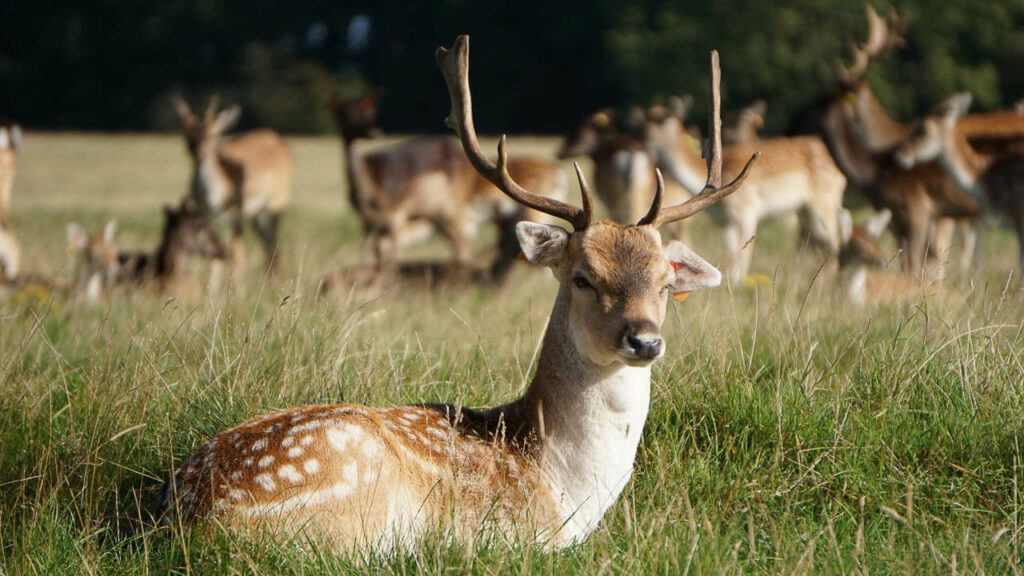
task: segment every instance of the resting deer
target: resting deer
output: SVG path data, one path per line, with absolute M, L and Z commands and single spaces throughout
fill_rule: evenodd
M 746 247 L 756 235 L 758 223 L 763 219 L 799 212 L 804 212 L 810 234 L 832 254 L 838 253 L 840 241 L 838 223 L 846 181 L 820 137 L 805 136 L 790 138 L 770 138 L 756 143 L 730 146 L 723 150 L 723 171 L 728 176 L 735 176 L 744 166 L 745 161 L 756 149 L 764 153 L 764 158 L 753 171 L 743 189 L 719 203 L 710 213 L 725 226 L 725 238 L 730 261 L 728 275 L 731 282 L 738 283 L 747 276 L 753 249 Z M 647 140 L 651 149 L 655 151 L 659 165 L 667 175 L 692 193 L 698 192 L 706 175 L 706 168 L 698 153 L 690 143 L 681 119 L 675 115 L 667 115 L 661 118 L 653 117 L 647 124 Z
M 88 301 L 98 301 L 104 293 L 119 284 L 153 281 L 158 283 L 160 289 L 169 289 L 177 279 L 185 258 L 190 254 L 221 261 L 226 257 L 226 252 L 209 222 L 203 215 L 190 211 L 184 206 L 177 208 L 164 206 L 164 222 L 160 242 L 155 251 L 147 252 L 118 250 L 114 240 L 116 232 L 116 221 L 110 220 L 99 235 L 91 235 L 76 223 L 69 224 L 67 229 L 68 239 L 75 257 L 75 284 L 78 290 L 83 291 Z
M 852 47 L 854 62 L 850 67 L 840 67 L 838 84 L 834 90 L 804 112 L 802 130 L 810 130 L 822 134 L 836 163 L 854 188 L 862 192 L 878 210 L 889 209 L 892 214 L 892 229 L 901 250 L 903 269 L 915 275 L 921 275 L 928 246 L 939 255 L 947 254 L 955 226 L 964 238 L 958 267 L 965 272 L 972 263 L 975 250 L 974 220 L 980 213 L 980 205 L 955 187 L 937 164 L 923 165 L 907 171 L 892 159 L 892 148 L 909 134 L 910 127 L 896 121 L 887 114 L 865 79 L 871 63 L 879 56 L 904 42 L 899 32 L 904 24 L 893 11 L 884 19 L 866 4 L 869 32 L 865 44 Z M 941 266 L 935 273 L 940 277 L 944 271 Z
M 613 109 L 603 109 L 585 118 L 575 130 L 567 134 L 558 155 L 561 160 L 585 155 L 592 160 L 596 195 L 608 209 L 610 220 L 621 223 L 636 222 L 650 205 L 654 188 L 656 164 L 638 132 L 642 129 L 643 115 L 641 110 L 639 119 L 632 118 L 635 114 L 624 120 Z M 670 181 L 665 188 L 665 200 L 670 203 L 678 203 L 689 198 L 690 194 L 680 186 Z M 670 234 L 677 239 L 684 239 L 686 235 L 684 221 L 679 221 L 670 228 Z M 684 115 L 688 105 L 684 99 L 673 99 L 672 107 Z M 641 124 L 637 127 L 628 126 L 632 123 Z
M 494 263 L 495 276 L 501 276 L 514 261 L 517 251 L 508 252 L 500 247 L 514 242 L 516 222 L 526 219 L 537 219 L 538 215 L 510 201 L 474 171 L 456 141 L 446 136 L 423 136 L 372 152 L 363 150 L 361 141 L 379 136 L 381 132 L 377 125 L 377 103 L 373 96 L 350 102 L 334 96 L 327 105 L 334 112 L 341 136 L 349 200 L 364 224 L 363 263 L 391 266 L 397 262 L 399 247 L 422 237 L 424 229 L 434 228 L 451 242 L 457 264 L 469 264 L 471 254 L 470 239 L 485 222 L 495 222 L 499 235 L 499 254 Z M 567 193 L 566 172 L 556 163 L 540 158 L 521 157 L 510 160 L 510 173 L 547 197 L 563 199 Z
M 1024 270 L 1024 155 L 1019 153 L 997 154 L 983 154 L 974 150 L 964 132 L 957 130 L 958 121 L 966 114 L 971 102 L 971 94 L 961 93 L 949 99 L 938 108 L 936 112 L 924 119 L 915 134 L 898 149 L 896 156 L 902 165 L 910 167 L 920 162 L 937 160 L 961 190 L 989 206 L 996 212 L 1008 216 L 1016 231 L 1021 252 L 1020 257 L 1021 270 Z
M 291 151 L 277 132 L 267 129 L 250 131 L 231 138 L 224 138 L 224 133 L 236 124 L 242 112 L 238 105 L 218 112 L 218 100 L 216 96 L 211 99 L 203 117 L 195 116 L 186 101 L 179 97 L 174 100 L 174 107 L 181 123 L 188 150 L 193 160 L 193 172 L 191 182 L 191 198 L 203 212 L 212 217 L 230 212 L 232 232 L 232 256 L 239 271 L 243 264 L 243 219 L 251 220 L 265 250 L 268 271 L 273 269 L 278 247 L 278 229 L 281 215 L 289 200 L 293 166 Z
M 524 189 L 509 173 L 504 137 L 500 141 L 496 165 L 481 152 L 473 124 L 468 75 L 468 36 L 460 36 L 451 50 L 440 48 L 435 54 L 451 93 L 452 109 L 448 119 L 476 170 L 517 203 L 570 222 L 574 231 L 532 222 L 519 222 L 516 232 L 528 261 L 552 269 L 559 286 L 534 377 L 524 397 L 499 407 L 475 410 L 437 403 L 387 408 L 350 405 L 307 406 L 272 413 L 220 433 L 179 468 L 167 490 L 167 505 L 190 517 L 215 515 L 228 526 L 310 537 L 344 551 L 363 544 L 382 548 L 411 547 L 431 533 L 469 541 L 488 528 L 505 538 L 538 541 L 556 549 L 584 539 L 592 532 L 628 482 L 649 407 L 651 364 L 666 353 L 661 333 L 669 294 L 683 295 L 720 283 L 720 273 L 680 242 L 662 243 L 657 226 L 690 216 L 735 190 L 745 174 L 726 187 L 717 187 L 720 171 L 712 168 L 705 192 L 682 204 L 662 209 L 659 185 L 648 213 L 635 225 L 593 221 L 593 205 L 585 179 L 577 166 L 584 207 L 579 208 Z M 712 80 L 717 96 L 717 67 Z

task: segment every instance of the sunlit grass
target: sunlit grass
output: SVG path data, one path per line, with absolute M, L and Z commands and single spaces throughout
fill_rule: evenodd
M 1016 573 L 1022 569 L 1021 473 L 1024 379 L 1021 296 L 1004 288 L 1016 249 L 1006 231 L 986 231 L 984 270 L 950 284 L 951 299 L 863 310 L 844 305 L 835 297 L 827 267 L 814 279 L 822 256 L 800 247 L 777 223 L 767 226 L 758 238 L 755 268 L 770 284 L 695 293 L 685 304 L 671 303 L 666 328 L 670 353 L 654 370 L 653 402 L 633 481 L 591 540 L 557 554 L 491 541 L 471 550 L 440 542 L 426 542 L 416 554 L 382 558 L 367 552 L 348 557 L 287 542 L 247 541 L 216 530 L 153 526 L 150 517 L 164 478 L 208 436 L 271 409 L 316 402 L 400 403 L 440 400 L 476 405 L 506 402 L 522 390 L 556 287 L 548 272 L 521 267 L 503 288 L 420 293 L 395 290 L 313 299 L 316 278 L 358 259 L 359 228 L 340 186 L 340 154 L 334 138 L 293 140 L 298 169 L 293 205 L 285 218 L 282 274 L 269 284 L 260 281 L 258 244 L 251 240 L 248 276 L 242 285 L 210 298 L 193 292 L 176 298 L 147 290 L 117 295 L 96 308 L 59 296 L 31 295 L 3 304 L 0 326 L 0 570 L 6 574 L 96 573 L 311 574 L 383 570 L 395 574 L 466 572 L 501 574 L 564 573 Z M 117 216 L 125 246 L 155 245 L 162 203 L 178 200 L 187 186 L 188 166 L 177 136 L 28 135 L 15 190 L 14 225 L 26 249 L 26 270 L 43 275 L 68 273 L 63 226 L 73 218 L 94 229 Z M 721 258 L 720 236 L 709 220 L 697 219 L 694 247 L 714 261 Z M 512 141 L 528 150 L 551 151 L 554 140 Z M 443 254 L 447 247 L 436 241 L 414 254 Z

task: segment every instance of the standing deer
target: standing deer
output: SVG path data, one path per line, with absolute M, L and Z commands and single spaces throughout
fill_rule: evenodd
M 603 109 L 585 118 L 574 131 L 568 133 L 558 154 L 560 160 L 587 155 L 593 162 L 593 179 L 597 196 L 608 209 L 610 220 L 621 223 L 632 223 L 642 217 L 652 200 L 655 178 L 656 163 L 639 133 L 642 129 L 643 111 L 639 110 L 639 117 L 633 112 L 623 119 L 614 109 Z M 680 186 L 670 181 L 665 189 L 665 200 L 670 203 L 683 202 L 691 195 Z M 685 239 L 686 231 L 684 221 L 679 221 L 670 226 L 670 234 L 677 239 Z M 688 105 L 686 100 L 678 98 L 673 100 L 672 107 L 684 115 Z
M 965 115 L 970 106 L 972 96 L 968 93 L 961 93 L 954 96 L 941 105 L 935 112 L 924 119 L 913 136 L 898 149 L 896 156 L 900 163 L 909 167 L 921 162 L 937 160 L 961 190 L 989 206 L 998 213 L 1006 215 L 1011 221 L 1018 236 L 1021 270 L 1024 271 L 1024 155 L 1018 152 L 1003 154 L 992 153 L 984 154 L 977 151 L 972 147 L 965 133 L 957 128 L 958 121 Z
M 19 272 L 21 257 L 21 247 L 9 222 L 9 214 L 11 203 L 11 196 L 16 166 L 16 154 L 21 142 L 21 130 L 19 125 L 8 120 L 0 119 L 0 280 L 13 280 Z
M 592 200 L 585 179 L 577 166 L 584 207 L 580 208 L 524 189 L 509 173 L 504 137 L 500 140 L 496 165 L 481 152 L 473 124 L 468 75 L 468 36 L 460 36 L 451 50 L 439 48 L 436 55 L 451 94 L 452 108 L 448 120 L 475 169 L 519 204 L 570 222 L 574 230 L 530 222 L 518 223 L 517 234 L 528 261 L 552 269 L 559 286 L 534 377 L 524 397 L 496 408 L 476 410 L 435 403 L 386 408 L 349 405 L 306 406 L 272 413 L 220 433 L 178 468 L 166 492 L 166 505 L 187 517 L 217 516 L 227 526 L 315 538 L 344 551 L 363 544 L 385 549 L 410 548 L 430 533 L 471 541 L 485 529 L 511 540 L 519 535 L 557 549 L 583 540 L 592 532 L 628 482 L 649 407 L 651 364 L 666 353 L 661 333 L 669 293 L 681 299 L 694 290 L 718 285 L 720 273 L 681 242 L 663 244 L 656 227 L 694 214 L 737 189 L 746 173 L 722 188 L 716 163 L 704 192 L 683 204 L 662 209 L 660 185 L 648 213 L 635 225 L 593 221 Z M 713 54 L 713 91 L 717 95 L 717 54 Z
M 243 266 L 243 219 L 251 220 L 265 250 L 268 272 L 273 270 L 278 247 L 278 228 L 281 215 L 289 200 L 291 186 L 293 163 L 291 151 L 277 132 L 267 129 L 250 131 L 231 138 L 224 138 L 224 133 L 237 123 L 242 109 L 236 105 L 218 112 L 218 98 L 214 95 L 202 117 L 196 116 L 185 100 L 179 97 L 174 100 L 174 106 L 182 127 L 187 147 L 194 163 L 190 192 L 191 198 L 203 212 L 212 217 L 230 212 L 232 235 L 232 257 L 239 272 Z
M 834 255 L 838 253 L 840 241 L 838 224 L 846 178 L 833 161 L 825 144 L 817 137 L 804 136 L 791 138 L 770 138 L 756 143 L 730 146 L 723 151 L 723 170 L 727 176 L 735 176 L 744 166 L 745 161 L 756 149 L 764 153 L 764 160 L 755 168 L 743 189 L 719 203 L 710 213 L 725 225 L 725 238 L 730 260 L 728 275 L 731 282 L 738 283 L 747 276 L 753 250 L 745 247 L 756 235 L 758 223 L 764 219 L 803 211 L 812 236 Z M 706 175 L 706 167 L 699 154 L 690 143 L 681 119 L 673 114 L 661 118 L 653 117 L 647 124 L 647 140 L 657 156 L 659 165 L 667 175 L 692 193 L 698 192 Z
M 518 253 L 515 243 L 515 223 L 525 219 L 536 219 L 540 216 L 512 202 L 473 170 L 456 141 L 446 136 L 426 136 L 416 138 L 373 152 L 363 150 L 361 141 L 379 136 L 381 132 L 377 124 L 377 105 L 374 96 L 350 102 L 334 96 L 328 104 L 335 115 L 341 136 L 349 200 L 364 224 L 363 263 L 389 267 L 396 264 L 399 247 L 422 237 L 422 231 L 436 229 L 452 243 L 455 260 L 460 265 L 469 264 L 471 253 L 470 239 L 484 222 L 494 222 L 498 228 L 498 254 L 492 267 L 492 275 L 498 280 L 507 271 Z M 556 163 L 538 158 L 520 157 L 510 160 L 510 171 L 514 177 L 549 197 L 563 199 L 568 192 L 565 171 Z
M 980 205 L 958 190 L 937 164 L 922 165 L 907 171 L 892 159 L 892 149 L 908 136 L 911 128 L 888 115 L 864 78 L 871 64 L 878 56 L 903 43 L 900 31 L 904 24 L 893 11 L 884 19 L 869 5 L 865 5 L 869 29 L 865 44 L 852 46 L 854 61 L 850 67 L 840 67 L 837 87 L 804 113 L 804 130 L 811 130 L 823 136 L 835 161 L 853 187 L 861 191 L 877 210 L 889 209 L 892 214 L 892 229 L 901 250 L 903 270 L 919 276 L 922 272 L 928 247 L 941 256 L 948 253 L 954 228 L 959 229 L 963 242 L 958 268 L 966 272 L 974 258 L 976 236 L 972 225 L 980 212 Z M 941 265 L 935 272 L 938 277 L 944 273 Z

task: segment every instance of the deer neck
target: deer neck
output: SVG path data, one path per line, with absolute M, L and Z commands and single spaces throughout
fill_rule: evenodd
M 366 198 L 373 186 L 372 180 L 366 161 L 366 153 L 360 149 L 359 140 L 342 136 L 342 142 L 343 154 L 345 158 L 345 172 L 350 203 L 359 214 L 365 214 L 365 209 L 363 199 Z
M 834 104 L 826 111 L 822 126 L 826 143 L 837 164 L 849 181 L 858 187 L 864 188 L 873 185 L 877 177 L 878 165 L 876 159 L 855 136 L 848 120 L 845 116 L 840 104 Z
M 230 175 L 221 160 L 219 153 L 219 145 L 215 142 L 203 144 L 198 151 L 192 185 L 192 196 L 206 209 L 215 213 L 222 211 L 232 196 L 232 183 Z
M 660 143 L 656 147 L 657 164 L 665 171 L 667 176 L 694 195 L 700 193 L 704 187 L 707 175 L 707 167 L 705 161 L 700 157 L 700 153 L 693 148 L 684 129 L 680 128 L 676 136 Z
M 981 176 L 991 165 L 995 157 L 991 155 L 983 155 L 974 150 L 964 134 L 954 129 L 945 130 L 942 152 L 939 158 L 940 163 L 955 183 L 964 191 L 978 198 L 985 198 L 984 192 L 981 185 Z
M 864 90 L 857 96 L 856 112 L 858 116 L 861 131 L 860 135 L 864 141 L 864 145 L 872 152 L 888 151 L 907 139 L 911 131 L 908 126 L 893 119 L 884 108 L 872 90 Z
M 570 539 L 578 539 L 591 532 L 622 491 L 631 476 L 638 445 L 649 409 L 651 367 L 631 367 L 617 363 L 611 366 L 597 366 L 582 356 L 573 343 L 570 325 L 570 297 L 567 289 L 561 288 L 545 334 L 536 374 L 524 397 L 511 405 L 510 415 L 518 413 L 520 429 L 526 428 L 536 440 L 533 450 L 540 472 L 563 517 L 568 519 L 562 533 Z

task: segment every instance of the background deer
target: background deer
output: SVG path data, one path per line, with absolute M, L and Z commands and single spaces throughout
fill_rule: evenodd
M 511 201 L 473 170 L 456 141 L 446 136 L 429 136 L 419 137 L 373 152 L 362 150 L 361 141 L 379 136 L 381 132 L 377 124 L 377 103 L 373 96 L 350 102 L 334 95 L 328 104 L 335 116 L 341 135 L 349 200 L 364 224 L 363 262 L 389 266 L 396 264 L 399 246 L 421 239 L 424 232 L 435 229 L 452 243 L 456 263 L 470 263 L 471 249 L 470 240 L 482 224 L 493 221 L 499 229 L 498 254 L 492 268 L 493 275 L 500 278 L 517 256 L 514 227 L 518 221 L 541 217 Z M 564 199 L 567 193 L 566 172 L 556 163 L 540 158 L 520 157 L 510 160 L 510 170 L 514 177 L 548 197 Z
M 195 255 L 222 261 L 227 255 L 225 249 L 204 215 L 188 210 L 184 204 L 178 208 L 164 206 L 164 222 L 160 242 L 153 252 L 119 250 L 115 243 L 116 221 L 110 220 L 99 235 L 91 235 L 76 223 L 69 224 L 67 230 L 68 237 L 75 259 L 75 284 L 78 290 L 83 291 L 89 301 L 98 301 L 106 291 L 118 284 L 156 281 L 161 290 L 168 289 L 178 280 L 187 255 Z
M 0 119 L 0 280 L 13 280 L 19 272 L 21 257 L 21 247 L 10 225 L 9 216 L 14 177 L 16 169 L 16 158 L 21 139 L 21 130 L 18 124 L 4 119 Z
M 722 145 L 744 144 L 757 143 L 760 139 L 759 131 L 764 125 L 764 119 L 766 112 L 766 102 L 762 100 L 756 100 L 747 106 L 738 110 L 726 113 L 723 117 Z
M 239 271 L 243 265 L 243 219 L 251 220 L 265 250 L 268 271 L 273 269 L 278 245 L 278 230 L 281 215 L 290 197 L 293 163 L 291 151 L 276 131 L 265 129 L 250 131 L 231 138 L 224 138 L 225 132 L 235 125 L 242 113 L 238 105 L 218 112 L 218 99 L 214 96 L 202 117 L 196 116 L 185 100 L 179 97 L 174 100 L 174 107 L 180 121 L 188 150 L 193 160 L 193 172 L 191 182 L 191 198 L 202 211 L 212 217 L 230 212 L 232 235 L 232 256 Z
M 746 278 L 752 256 L 752 249 L 746 246 L 755 237 L 758 223 L 763 219 L 799 212 L 804 213 L 810 235 L 834 255 L 838 253 L 840 243 L 838 221 L 846 180 L 820 138 L 806 136 L 791 138 L 771 138 L 752 144 L 735 145 L 724 149 L 722 159 L 724 172 L 728 177 L 738 174 L 747 158 L 756 151 L 762 151 L 764 158 L 753 171 L 744 188 L 718 204 L 710 213 L 725 226 L 726 247 L 730 260 L 728 275 L 733 284 Z M 680 118 L 674 114 L 659 118 L 653 116 L 647 125 L 647 141 L 667 175 L 692 193 L 699 191 L 706 176 L 706 165 L 692 145 Z
M 504 137 L 499 146 L 497 165 L 482 154 L 473 125 L 468 78 L 468 37 L 460 36 L 451 50 L 438 49 L 436 56 L 448 85 L 453 107 L 447 122 L 457 133 L 474 168 L 516 202 L 570 222 L 574 231 L 526 221 L 516 227 L 525 258 L 552 271 L 560 284 L 533 380 L 523 398 L 489 410 L 462 409 L 449 405 L 428 404 L 384 409 L 349 405 L 310 406 L 272 413 L 221 433 L 181 465 L 167 491 L 167 503 L 189 516 L 217 515 L 230 526 L 259 527 L 292 535 L 300 530 L 344 549 L 363 544 L 385 548 L 408 547 L 433 531 L 471 541 L 486 524 L 507 538 L 519 534 L 557 548 L 582 540 L 591 533 L 628 482 L 649 406 L 651 364 L 666 352 L 660 331 L 669 293 L 681 295 L 720 283 L 720 273 L 679 241 L 662 245 L 656 226 L 691 215 L 733 191 L 743 178 L 725 187 L 716 187 L 719 170 L 712 168 L 706 192 L 685 203 L 662 209 L 660 185 L 649 212 L 635 226 L 593 221 L 592 199 L 581 171 L 577 168 L 583 199 L 582 209 L 526 190 L 510 176 Z M 717 96 L 717 61 L 712 83 Z
M 994 153 L 982 154 L 972 147 L 964 131 L 957 130 L 958 121 L 966 114 L 971 102 L 971 94 L 961 93 L 950 98 L 933 113 L 925 118 L 913 136 L 901 146 L 896 155 L 903 165 L 908 166 L 937 159 L 955 183 L 966 193 L 992 207 L 995 212 L 1006 215 L 1011 221 L 1017 234 L 1020 248 L 1020 267 L 1024 271 L 1024 156 L 1019 153 L 1000 154 Z

